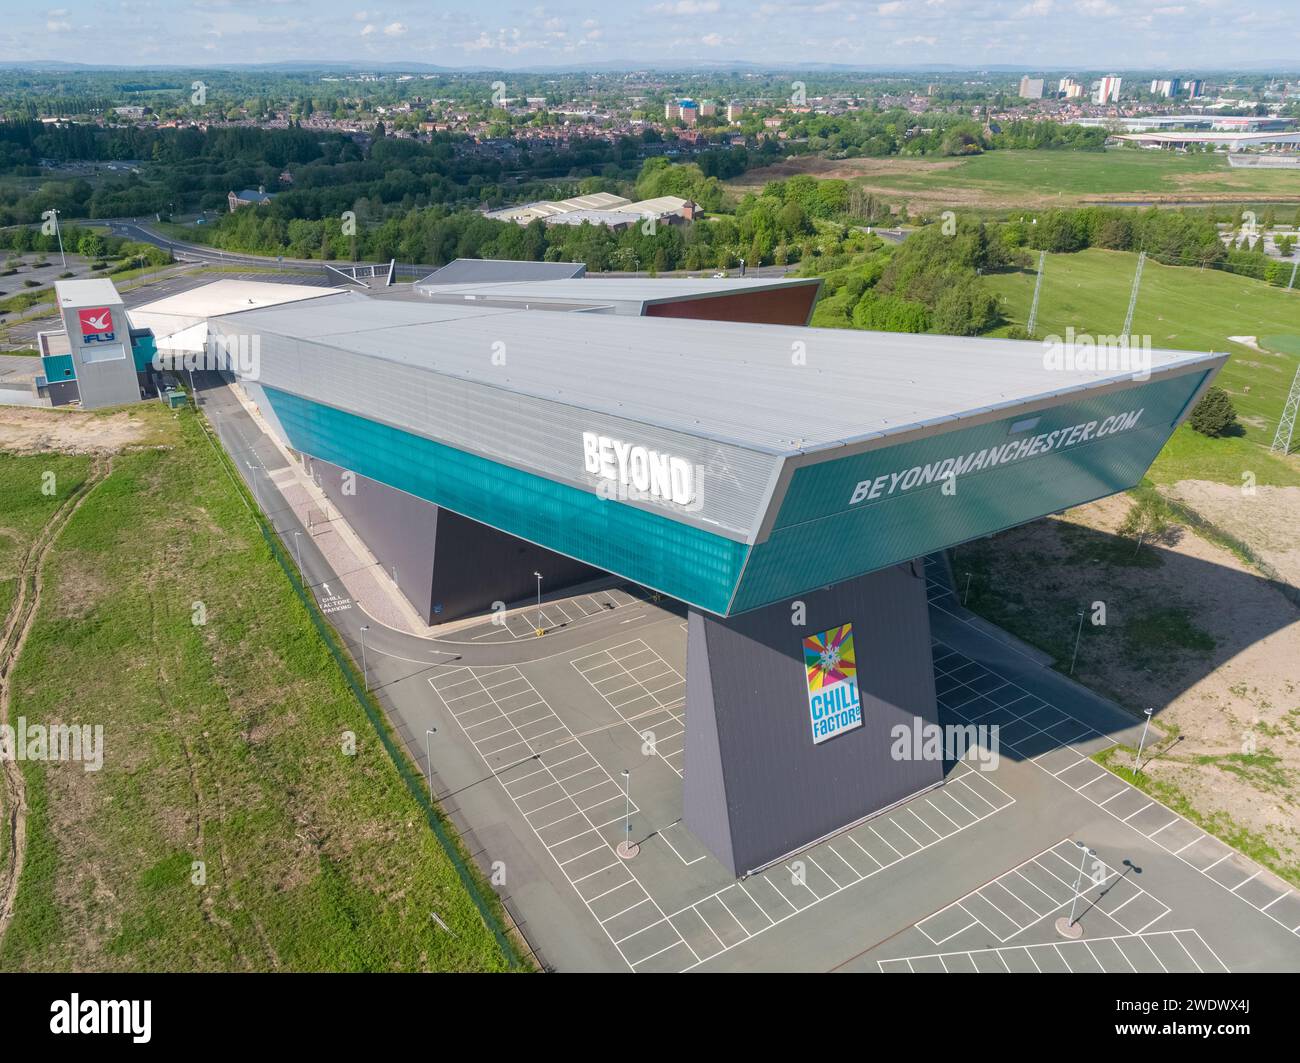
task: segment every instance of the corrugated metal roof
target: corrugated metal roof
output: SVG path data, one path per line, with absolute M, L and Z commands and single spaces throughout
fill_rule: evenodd
M 573 262 L 540 262 L 459 258 L 440 268 L 418 282 L 415 286 L 516 281 L 540 281 L 566 279 L 580 277 L 586 272 L 586 264 Z
M 625 197 L 610 193 L 598 192 L 573 197 L 560 201 L 560 204 L 572 210 L 584 209 L 599 210 L 610 209 L 627 204 L 631 202 Z
M 201 319 L 239 311 L 322 297 L 340 293 L 346 289 L 284 283 L 224 279 L 205 284 L 128 310 L 133 322 L 138 315 L 162 315 Z
M 593 209 L 581 208 L 551 216 L 545 219 L 548 225 L 560 224 L 577 226 L 585 223 L 617 227 L 637 224 L 638 219 L 633 215 L 614 209 Z
M 658 214 L 674 213 L 680 211 L 689 201 L 681 197 L 673 196 L 661 196 L 630 203 L 626 205 L 612 208 L 617 211 L 630 213 L 643 214 L 647 213 Z
M 479 300 L 614 307 L 621 313 L 642 314 L 648 304 L 719 295 L 740 294 L 798 286 L 818 286 L 820 278 L 650 278 L 628 277 L 600 278 L 588 277 L 583 279 L 509 282 L 485 284 L 440 285 L 426 294 L 440 297 Z M 421 282 L 414 286 L 418 293 L 425 285 Z
M 122 300 L 113 282 L 105 277 L 79 280 L 59 280 L 55 282 L 56 297 L 60 306 L 78 306 L 95 304 L 112 305 L 120 304 Z
M 962 419 L 1133 379 L 1132 372 L 1047 368 L 1042 343 L 768 325 L 576 314 L 370 300 L 362 296 L 340 296 L 311 303 L 250 311 L 225 320 L 236 331 L 308 339 L 325 347 L 415 367 L 426 373 L 600 412 L 698 437 L 777 454 L 822 449 L 915 430 L 934 435 Z M 1176 371 L 1213 360 L 1211 355 L 1153 350 L 1153 373 Z

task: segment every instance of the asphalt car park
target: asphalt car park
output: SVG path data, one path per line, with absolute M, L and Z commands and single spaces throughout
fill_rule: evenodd
M 557 901 L 579 917 L 557 935 L 520 905 L 521 923 L 554 967 L 635 971 L 744 970 L 920 970 L 1207 971 L 1229 969 L 1237 956 L 1300 968 L 1300 913 L 1290 923 L 1296 891 L 1239 855 L 1214 856 L 1216 841 L 1095 764 L 1090 755 L 1113 744 L 1128 721 L 1101 721 L 1031 691 L 939 637 L 933 649 L 943 717 L 954 723 L 998 724 L 1002 749 L 995 768 L 977 753 L 949 766 L 943 785 L 737 881 L 705 851 L 680 818 L 685 719 L 685 625 L 681 617 L 632 592 L 607 616 L 589 612 L 564 648 L 510 664 L 440 663 L 424 681 L 436 715 L 447 721 L 433 763 L 442 777 L 451 740 L 473 753 L 481 770 L 474 788 L 494 787 L 510 807 L 512 837 L 528 850 L 535 878 L 515 901 L 545 880 Z M 1076 839 L 1097 850 L 1078 893 L 1079 943 L 1057 937 L 1053 923 L 1074 901 Z M 616 847 L 628 837 L 640 847 L 633 860 L 620 859 Z M 545 605 L 547 618 L 584 611 L 560 602 Z M 568 960 L 575 932 L 586 947 Z M 1157 869 L 1147 857 L 1153 846 L 1164 858 Z M 456 636 L 472 642 L 487 626 Z

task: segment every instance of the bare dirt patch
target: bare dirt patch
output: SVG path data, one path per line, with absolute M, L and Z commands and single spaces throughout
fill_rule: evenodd
M 1185 504 L 1246 546 L 1290 585 L 1300 588 L 1300 543 L 1297 539 L 1297 531 L 1300 527 L 1300 487 L 1256 486 L 1254 495 L 1244 495 L 1239 487 L 1197 480 L 1183 480 L 1163 490 L 1169 497 Z
M 0 450 L 22 454 L 54 451 L 63 453 L 86 454 L 109 454 L 141 442 L 149 432 L 148 426 L 128 413 L 102 415 L 72 411 L 59 411 L 13 407 L 0 407 Z
M 1158 545 L 1144 544 L 1135 556 L 1135 541 L 1118 533 L 1133 501 L 1122 494 L 1042 520 L 957 552 L 957 564 L 979 569 L 987 582 L 990 607 L 980 610 L 1051 652 L 1067 667 L 1074 628 L 1059 618 L 1095 602 L 1105 602 L 1105 626 L 1085 625 L 1075 677 L 1136 712 L 1154 706 L 1158 725 L 1177 740 L 1144 770 L 1151 780 L 1175 786 L 1204 820 L 1218 822 L 1222 835 L 1293 880 L 1300 879 L 1300 611 L 1272 582 L 1228 550 L 1179 525 Z M 1256 496 L 1257 507 L 1245 509 L 1239 489 L 1190 481 L 1177 486 L 1201 514 L 1250 545 L 1280 570 L 1298 571 L 1300 556 L 1286 534 L 1294 535 L 1300 488 L 1271 489 L 1279 498 Z M 1033 634 L 1043 628 L 1062 628 L 1065 637 L 1047 646 Z

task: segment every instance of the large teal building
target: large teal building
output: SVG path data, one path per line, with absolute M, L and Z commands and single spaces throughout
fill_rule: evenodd
M 670 320 L 599 311 L 616 295 L 618 281 L 565 280 L 578 293 L 590 286 L 590 305 L 534 309 L 524 291 L 491 306 L 453 299 L 384 299 L 350 293 L 216 318 L 213 331 L 256 350 L 243 384 L 293 450 L 371 485 L 374 509 L 392 508 L 373 551 L 428 555 L 428 565 L 403 566 L 421 585 L 403 588 L 432 622 L 463 611 L 440 608 L 439 567 L 463 567 L 463 550 L 499 554 L 499 563 L 482 563 L 481 607 L 512 589 L 511 544 L 527 544 L 529 571 L 538 559 L 605 570 L 689 606 L 686 807 L 688 825 L 739 874 L 941 780 L 943 766 L 889 764 L 882 738 L 889 720 L 936 717 L 923 582 L 913 558 L 1134 486 L 1226 358 L 1129 346 L 1071 349 L 1031 342 L 877 333 L 719 320 Z M 818 718 L 824 675 L 835 675 L 837 728 Z M 421 512 L 438 513 L 437 549 Z M 845 646 L 855 647 L 851 676 L 840 666 Z

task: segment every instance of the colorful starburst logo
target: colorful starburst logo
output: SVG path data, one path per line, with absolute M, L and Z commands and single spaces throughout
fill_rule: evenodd
M 803 639 L 803 645 L 809 693 L 816 692 L 834 684 L 856 678 L 856 659 L 854 653 L 852 627 L 851 622 Z

